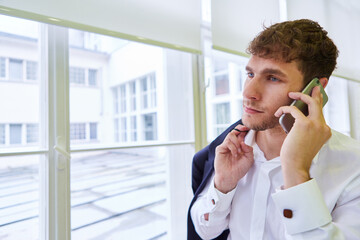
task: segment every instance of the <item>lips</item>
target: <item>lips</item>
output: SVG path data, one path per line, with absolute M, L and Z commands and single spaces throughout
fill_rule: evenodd
M 244 105 L 243 108 L 244 106 L 244 110 L 245 112 L 250 114 L 263 113 L 263 111 L 258 110 L 254 108 L 248 107 Z

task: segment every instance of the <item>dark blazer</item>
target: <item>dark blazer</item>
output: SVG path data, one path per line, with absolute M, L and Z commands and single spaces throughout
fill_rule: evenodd
M 190 210 L 195 201 L 206 185 L 212 174 L 214 170 L 214 163 L 215 151 L 216 147 L 222 143 L 228 133 L 235 127 L 239 124 L 243 124 L 242 123 L 241 119 L 228 128 L 212 142 L 207 146 L 195 154 L 193 159 L 192 166 L 192 187 L 194 196 L 189 207 L 188 214 L 188 227 L 187 231 L 188 235 L 187 239 L 190 240 L 201 240 L 201 239 L 196 232 L 190 215 Z M 214 239 L 219 240 L 226 240 L 230 230 L 225 230 L 222 234 Z

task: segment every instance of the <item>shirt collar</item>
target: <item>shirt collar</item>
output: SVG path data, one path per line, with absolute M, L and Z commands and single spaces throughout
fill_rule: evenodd
M 245 137 L 244 141 L 246 145 L 250 146 L 254 146 L 257 145 L 255 141 L 255 139 L 256 131 L 254 130 L 250 130 Z M 320 150 L 315 156 L 312 162 L 312 164 L 316 164 L 318 162 Z M 328 143 L 328 142 L 324 144 L 324 145 Z M 259 151 L 261 151 L 260 148 Z

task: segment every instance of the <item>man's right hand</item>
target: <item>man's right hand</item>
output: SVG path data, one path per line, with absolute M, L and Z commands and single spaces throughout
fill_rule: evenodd
M 249 129 L 244 126 L 239 124 L 235 127 L 240 131 L 233 130 L 228 134 L 222 144 L 216 148 L 215 159 L 214 168 L 215 166 L 215 176 L 214 180 L 216 189 L 223 193 L 227 193 L 234 189 L 241 178 L 244 177 L 254 163 L 253 149 L 249 146 L 244 143 L 244 139 Z

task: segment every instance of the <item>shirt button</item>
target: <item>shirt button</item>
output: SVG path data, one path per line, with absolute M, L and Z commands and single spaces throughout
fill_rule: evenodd
M 288 209 L 284 209 L 283 212 L 284 217 L 288 218 L 292 218 L 293 217 L 293 213 L 292 210 Z
M 211 201 L 214 206 L 215 204 L 215 200 L 213 198 Z

